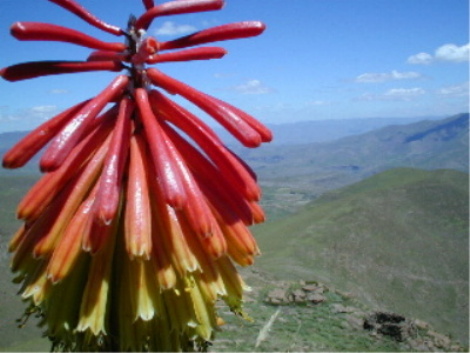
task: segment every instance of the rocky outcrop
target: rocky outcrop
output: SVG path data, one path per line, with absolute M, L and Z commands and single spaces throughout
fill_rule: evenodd
M 401 342 L 408 338 L 416 336 L 416 328 L 412 322 L 404 317 L 398 314 L 385 312 L 374 312 L 366 317 L 364 321 L 363 328 L 367 330 L 373 331 L 383 335 L 388 336 L 396 340 Z
M 436 332 L 428 323 L 421 320 L 414 320 L 393 312 L 379 311 L 368 312 L 347 293 L 343 293 L 318 282 L 302 282 L 296 283 L 281 282 L 267 293 L 263 300 L 266 304 L 278 306 L 297 306 L 300 311 L 302 306 L 313 307 L 319 305 L 328 305 L 331 315 L 337 315 L 343 319 L 341 326 L 346 330 L 369 331 L 371 335 L 381 340 L 391 339 L 399 343 L 400 347 L 405 351 L 429 352 L 440 351 L 463 352 L 465 348 L 447 336 Z
M 317 283 L 312 283 L 310 284 L 304 284 L 299 287 L 301 288 L 276 288 L 269 292 L 265 300 L 266 303 L 276 305 L 303 304 L 318 304 L 323 302 L 327 299 L 324 294 L 327 288 L 321 284 Z

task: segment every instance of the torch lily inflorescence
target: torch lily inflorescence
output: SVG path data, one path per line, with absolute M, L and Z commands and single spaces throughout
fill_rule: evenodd
M 1 69 L 0 74 L 5 80 L 15 81 L 50 75 L 95 71 L 123 71 L 100 93 L 67 109 L 35 129 L 4 155 L 3 167 L 20 168 L 44 147 L 39 166 L 44 175 L 22 199 L 17 208 L 17 217 L 25 222 L 11 240 L 9 249 L 13 254 L 11 266 L 21 287 L 21 296 L 31 304 L 27 311 L 39 313 L 47 335 L 57 350 L 179 351 L 204 348 L 221 322 L 215 307 L 216 301 L 222 298 L 235 313 L 242 314 L 242 297 L 245 286 L 235 267 L 250 265 L 260 250 L 247 226 L 264 221 L 264 214 L 258 203 L 261 192 L 252 170 L 223 143 L 210 127 L 189 111 L 169 98 L 168 93 L 180 95 L 211 116 L 247 147 L 255 147 L 272 139 L 271 132 L 250 115 L 227 103 L 197 90 L 147 65 L 168 62 L 222 58 L 227 53 L 223 48 L 199 45 L 219 41 L 260 35 L 266 27 L 258 21 L 239 22 L 211 28 L 169 41 L 159 41 L 145 33 L 154 19 L 163 16 L 221 9 L 224 0 L 175 0 L 156 5 L 152 0 L 142 0 L 146 11 L 139 17 L 131 17 L 125 30 L 102 21 L 74 0 L 49 0 L 109 34 L 124 37 L 124 42 L 105 42 L 72 29 L 47 23 L 15 22 L 10 33 L 19 40 L 68 42 L 93 49 L 86 61 L 45 61 L 20 63 Z

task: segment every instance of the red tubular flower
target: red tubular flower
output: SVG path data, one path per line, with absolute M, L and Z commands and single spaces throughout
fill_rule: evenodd
M 40 165 L 42 171 L 51 171 L 57 169 L 81 137 L 93 120 L 106 105 L 113 100 L 123 95 L 124 90 L 129 81 L 128 76 L 120 75 L 113 80 L 113 82 L 94 98 L 90 100 L 56 136 L 47 149 L 41 159 Z
M 146 259 L 150 259 L 153 245 L 151 237 L 152 230 L 151 219 L 151 210 L 149 192 L 150 194 L 147 170 L 148 172 L 147 159 L 145 149 L 145 145 L 140 135 L 133 135 L 130 142 L 130 148 L 129 169 L 127 189 L 127 199 L 125 213 L 125 221 L 126 249 L 131 258 L 142 257 Z
M 262 194 L 254 172 L 226 146 L 210 127 L 185 108 L 171 100 L 165 92 L 180 95 L 209 114 L 247 147 L 255 147 L 272 139 L 272 133 L 252 116 L 229 104 L 199 91 L 147 65 L 168 62 L 217 59 L 227 54 L 223 48 L 198 45 L 212 42 L 256 36 L 264 31 L 265 26 L 258 21 L 239 22 L 207 29 L 163 43 L 145 34 L 152 21 L 162 16 L 217 10 L 224 6 L 223 0 L 175 0 L 156 5 L 153 0 L 142 0 L 145 11 L 141 16 L 130 20 L 126 30 L 102 21 L 74 0 L 49 0 L 95 27 L 115 36 L 125 36 L 126 43 L 105 42 L 72 29 L 47 23 L 17 22 L 11 27 L 11 34 L 19 40 L 65 42 L 94 49 L 85 61 L 46 61 L 21 63 L 0 69 L 0 74 L 5 80 L 16 81 L 51 75 L 92 71 L 124 71 L 94 97 L 73 106 L 36 128 L 4 155 L 4 168 L 20 168 L 46 146 L 39 165 L 43 176 L 22 199 L 17 208 L 17 217 L 25 222 L 11 240 L 9 249 L 13 254 L 11 267 L 22 284 L 21 294 L 43 317 L 43 324 L 55 350 L 88 351 L 125 351 L 129 350 L 174 351 L 204 349 L 217 328 L 216 300 L 223 299 L 234 312 L 242 315 L 243 292 L 246 288 L 234 265 L 250 266 L 260 251 L 247 226 L 264 221 L 264 214 L 258 202 Z
M 95 16 L 82 6 L 78 3 L 73 0 L 48 0 L 56 4 L 73 13 L 95 27 L 109 33 L 116 35 L 122 35 L 126 33 L 119 27 L 108 24 Z
M 153 7 L 155 6 L 154 3 L 154 1 L 152 0 L 144 0 L 142 1 L 146 9 L 148 10 Z
M 127 97 L 121 100 L 116 124 L 110 144 L 106 159 L 100 179 L 98 191 L 95 202 L 96 206 L 96 221 L 108 224 L 113 220 L 118 209 L 123 173 L 126 164 L 131 133 L 131 116 L 133 112 L 133 102 Z
M 164 62 L 183 61 L 197 60 L 201 60 L 218 59 L 224 56 L 226 53 L 225 49 L 218 47 L 202 47 L 198 48 L 194 48 L 180 51 L 147 56 L 146 64 L 152 64 Z
M 213 10 L 219 10 L 223 5 L 223 0 L 189 0 L 181 1 L 175 0 L 177 1 L 170 1 L 166 3 L 149 8 L 148 11 L 138 18 L 135 24 L 136 29 L 147 29 L 154 18 L 161 16 L 189 13 Z
M 10 29 L 12 36 L 19 40 L 30 41 L 55 41 L 66 42 L 83 46 L 95 49 L 116 51 L 117 52 L 124 51 L 126 48 L 125 44 L 121 43 L 111 43 L 103 42 L 93 37 L 84 34 L 78 31 L 65 27 L 45 23 L 33 22 L 17 22 L 12 25 Z
M 74 117 L 77 113 L 88 101 L 84 101 L 64 111 L 40 126 L 27 135 L 27 137 L 22 140 L 6 153 L 3 159 L 3 167 L 8 168 L 17 168 L 22 166 L 28 162 L 34 155 L 52 139 L 69 120 Z
M 218 41 L 245 38 L 259 35 L 265 30 L 265 26 L 263 23 L 256 21 L 248 21 L 244 22 L 241 22 L 229 24 L 211 28 L 177 39 L 170 41 L 160 43 L 160 50 L 164 50 L 181 48 Z
M 251 126 L 247 122 L 242 115 L 236 114 L 234 110 L 223 106 L 212 100 L 212 97 L 202 93 L 187 85 L 168 76 L 153 68 L 146 70 L 149 78 L 154 84 L 163 88 L 169 92 L 181 95 L 195 104 L 212 116 L 241 142 L 247 147 L 258 147 L 262 141 L 260 134 Z
M 181 209 L 187 200 L 187 198 L 176 162 L 171 158 L 170 147 L 167 143 L 171 143 L 166 137 L 160 125 L 152 112 L 148 98 L 147 92 L 143 88 L 138 88 L 135 93 L 135 97 L 139 108 L 139 113 L 147 139 L 150 145 L 149 147 L 155 168 L 155 175 L 159 177 L 159 181 L 162 185 L 165 200 L 173 207 Z
M 121 63 L 114 61 L 106 60 L 96 62 L 81 62 L 59 61 L 44 61 L 23 63 L 11 66 L 2 70 L 0 73 L 4 79 L 12 82 L 22 80 L 29 79 L 41 76 L 92 71 L 121 71 L 123 67 Z

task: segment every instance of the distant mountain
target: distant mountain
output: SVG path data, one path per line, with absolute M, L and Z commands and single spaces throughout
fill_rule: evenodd
M 468 248 L 469 210 L 468 197 L 469 193 L 468 174 L 449 170 L 427 171 L 401 168 L 387 171 L 344 188 L 330 192 L 304 207 L 296 214 L 255 227 L 254 231 L 263 254 L 257 261 L 256 267 L 272 274 L 283 280 L 304 279 L 320 280 L 341 290 L 350 292 L 373 305 L 430 322 L 443 333 L 450 333 L 464 342 L 468 342 L 468 298 L 469 252 Z
M 405 125 L 424 120 L 424 118 L 412 118 L 369 118 L 317 120 L 278 124 L 268 124 L 275 137 L 271 144 L 276 146 L 281 145 L 293 145 L 333 141 L 348 136 L 361 134 L 387 126 L 394 125 Z M 225 130 L 219 129 L 217 131 L 223 139 L 230 145 L 238 145 L 234 138 L 229 135 Z M 433 120 L 442 119 L 442 117 L 430 117 L 426 119 Z
M 257 149 L 234 148 L 255 170 L 263 184 L 267 186 L 283 186 L 287 185 L 291 188 L 316 194 L 352 183 L 379 172 L 396 167 L 413 167 L 427 169 L 439 169 L 446 168 L 468 172 L 469 164 L 469 114 L 465 113 L 440 120 L 428 120 L 406 125 L 389 126 L 359 135 L 354 135 L 330 142 L 299 145 L 267 145 Z
M 6 150 L 12 146 L 29 132 L 27 131 L 17 131 L 15 132 L 9 132 L 1 133 L 0 136 L 0 151 L 2 151 Z

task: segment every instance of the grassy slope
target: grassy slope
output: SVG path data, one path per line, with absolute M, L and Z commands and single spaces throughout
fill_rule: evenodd
M 257 266 L 284 279 L 318 279 L 343 290 L 351 291 L 371 304 L 379 306 L 430 322 L 443 332 L 450 333 L 464 341 L 468 341 L 468 174 L 445 170 L 429 172 L 411 169 L 396 169 L 378 175 L 346 188 L 326 194 L 294 216 L 265 224 L 254 229 L 264 255 L 257 261 Z
M 21 344 L 17 350 L 20 351 L 32 350 L 28 348 L 29 340 L 34 337 L 36 338 L 41 336 L 41 331 L 32 324 L 27 325 L 24 329 L 19 330 L 15 321 L 23 313 L 25 306 L 15 294 L 18 290 L 18 286 L 11 282 L 13 276 L 9 269 L 9 257 L 7 253 L 7 246 L 10 236 L 14 233 L 21 223 L 15 219 L 15 209 L 18 202 L 38 177 L 36 176 L 17 176 L 12 177 L 0 176 L 0 183 L 0 284 L 0 299 L 1 303 L 0 308 L 0 341 L 2 347 L 8 347 L 13 344 Z M 34 344 L 37 350 L 43 348 Z
M 16 175 L 14 176 L 1 176 L 0 183 L 1 183 L 0 190 L 0 196 L 1 200 L 0 207 L 0 236 L 10 236 L 20 224 L 20 222 L 14 222 L 16 205 L 22 197 L 38 178 L 39 177 L 30 175 L 26 176 L 20 176 Z
M 221 309 L 222 316 L 227 323 L 222 329 L 221 333 L 217 335 L 211 351 L 218 352 L 322 352 L 404 352 L 423 351 L 427 352 L 438 351 L 468 351 L 468 346 L 456 344 L 455 340 L 447 344 L 428 344 L 434 341 L 431 332 L 435 329 L 431 326 L 417 331 L 400 343 L 388 336 L 377 335 L 364 329 L 363 321 L 371 311 L 369 307 L 349 295 L 325 286 L 315 281 L 308 283 L 322 287 L 325 301 L 316 304 L 291 302 L 287 305 L 278 305 L 269 304 L 263 299 L 274 289 L 291 293 L 307 283 L 303 281 L 276 281 L 268 275 L 258 270 L 246 269 L 243 274 L 253 291 L 248 293 L 245 307 L 248 314 L 253 318 L 253 322 L 247 322 L 235 316 L 226 310 Z M 265 331 L 268 321 L 272 323 L 269 330 Z M 267 335 L 260 340 L 262 330 Z M 347 310 L 336 310 L 339 305 Z M 417 322 L 408 317 L 407 322 Z M 272 321 L 277 311 L 279 315 Z

